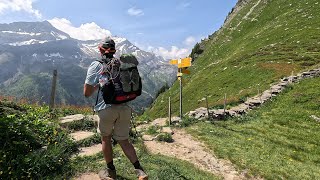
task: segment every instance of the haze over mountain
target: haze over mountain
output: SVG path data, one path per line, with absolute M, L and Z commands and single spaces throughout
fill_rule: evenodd
M 81 40 L 73 38 L 68 34 L 54 27 L 47 21 L 41 22 L 16 22 L 8 24 L 0 24 L 0 94 L 7 95 L 23 98 L 27 98 L 34 101 L 43 102 L 48 102 L 51 86 L 52 73 L 53 69 L 58 69 L 58 80 L 56 102 L 60 104 L 87 105 L 92 102 L 94 98 L 88 99 L 84 98 L 82 94 L 83 85 L 87 67 L 95 60 L 100 58 L 97 47 L 101 40 Z M 126 39 L 121 37 L 113 37 L 116 43 L 117 52 L 116 56 L 126 53 L 132 53 L 137 57 L 140 63 L 138 67 L 143 80 L 143 94 L 134 103 L 137 110 L 148 106 L 153 100 L 161 87 L 171 85 L 175 79 L 176 69 L 168 64 L 167 60 L 152 53 L 141 50 Z

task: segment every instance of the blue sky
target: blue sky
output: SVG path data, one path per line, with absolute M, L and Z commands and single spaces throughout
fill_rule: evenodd
M 195 43 L 217 30 L 223 23 L 227 15 L 238 0 L 197 0 L 164 0 L 160 1 L 142 0 L 103 0 L 78 1 L 72 0 L 0 0 L 0 23 L 8 23 L 18 21 L 37 21 L 50 20 L 55 19 L 57 23 L 60 21 L 76 28 L 86 24 L 91 23 L 87 28 L 97 28 L 96 25 L 102 29 L 108 30 L 114 35 L 126 38 L 139 47 L 145 50 L 149 50 L 169 58 L 175 54 L 182 55 L 189 53 Z

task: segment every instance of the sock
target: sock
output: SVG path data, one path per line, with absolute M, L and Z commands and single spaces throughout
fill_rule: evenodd
M 107 163 L 107 168 L 109 168 L 111 170 L 115 170 L 115 167 L 113 163 L 113 159 L 111 162 Z
M 143 168 L 141 166 L 139 161 L 138 160 L 134 163 L 133 164 L 134 168 L 137 169 L 143 170 Z

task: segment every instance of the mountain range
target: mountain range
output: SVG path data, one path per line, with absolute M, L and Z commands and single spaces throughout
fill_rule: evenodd
M 0 95 L 13 96 L 19 98 L 25 98 L 34 102 L 44 103 L 48 103 L 51 90 L 52 73 L 55 68 L 58 72 L 58 78 L 56 98 L 56 103 L 66 105 L 88 105 L 94 102 L 93 98 L 87 99 L 83 97 L 82 90 L 87 68 L 93 61 L 100 58 L 98 47 L 100 40 L 89 40 L 85 41 L 72 38 L 66 33 L 57 29 L 47 21 L 41 22 L 16 22 L 8 24 L 0 24 Z M 150 105 L 156 97 L 161 88 L 170 86 L 176 78 L 176 68 L 168 64 L 168 61 L 163 58 L 152 53 L 141 50 L 125 38 L 119 37 L 111 37 L 115 40 L 117 52 L 116 55 L 118 57 L 122 54 L 130 53 L 136 56 L 139 62 L 138 68 L 143 80 L 143 94 L 132 103 L 136 110 L 142 110 Z

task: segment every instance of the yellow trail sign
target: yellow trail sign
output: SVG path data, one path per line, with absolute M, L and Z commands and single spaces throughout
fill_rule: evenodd
M 178 60 L 173 59 L 173 61 L 172 59 L 169 63 L 173 65 L 178 64 Z
M 185 58 L 178 61 L 178 68 L 186 67 L 190 67 L 191 65 L 191 58 Z

